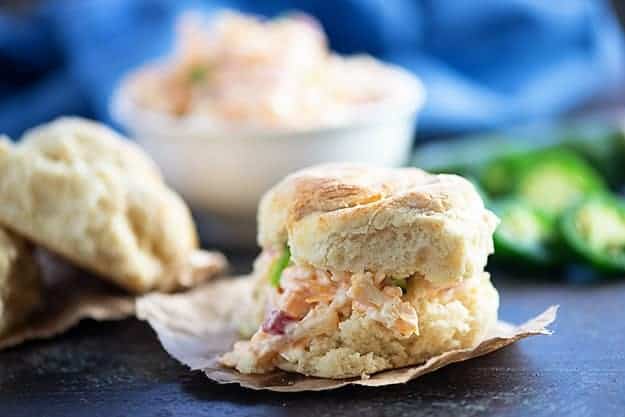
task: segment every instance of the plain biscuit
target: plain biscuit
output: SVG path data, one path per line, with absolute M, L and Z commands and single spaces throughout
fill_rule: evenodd
M 81 118 L 62 118 L 27 132 L 16 146 L 5 139 L 0 145 L 0 222 L 8 228 L 135 293 L 157 290 L 168 291 L 180 286 L 179 278 L 188 266 L 189 257 L 197 247 L 196 232 L 189 210 L 181 198 L 164 184 L 156 167 L 140 149 L 107 127 Z

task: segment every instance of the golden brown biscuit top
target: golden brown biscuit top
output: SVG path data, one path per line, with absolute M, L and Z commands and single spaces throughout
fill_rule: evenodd
M 355 208 L 369 208 L 373 210 L 394 210 L 398 213 L 410 211 L 426 214 L 438 213 L 452 216 L 485 210 L 481 198 L 471 183 L 465 179 L 456 175 L 432 174 L 417 168 L 403 168 L 393 169 L 350 164 L 326 164 L 308 168 L 292 174 L 276 185 L 264 195 L 259 206 L 258 219 L 259 226 L 258 241 L 262 247 L 281 245 L 287 241 L 289 228 L 307 216 L 314 213 L 336 213 Z

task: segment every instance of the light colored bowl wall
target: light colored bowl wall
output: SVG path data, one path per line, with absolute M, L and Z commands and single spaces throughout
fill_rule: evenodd
M 163 171 L 167 182 L 180 192 L 187 201 L 196 209 L 230 217 L 253 218 L 261 195 L 271 186 L 290 173 L 304 167 L 324 162 L 347 161 L 397 167 L 405 162 L 411 147 L 416 115 L 411 114 L 401 118 L 352 127 L 329 128 L 320 130 L 272 135 L 266 133 L 222 136 L 194 134 L 178 135 L 157 130 L 148 125 L 128 125 L 131 134 L 156 161 Z

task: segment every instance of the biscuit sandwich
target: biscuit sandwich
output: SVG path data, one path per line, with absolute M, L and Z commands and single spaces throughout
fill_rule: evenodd
M 219 358 L 222 364 L 244 373 L 263 373 L 278 369 L 324 378 L 342 378 L 366 375 L 388 369 L 420 363 L 431 357 L 450 350 L 472 347 L 482 339 L 497 320 L 498 294 L 484 269 L 489 254 L 493 252 L 492 236 L 498 219 L 486 208 L 471 182 L 455 175 L 434 175 L 415 168 L 391 169 L 344 164 L 334 164 L 314 167 L 294 173 L 268 191 L 261 200 L 258 215 L 258 241 L 263 250 L 255 263 L 253 275 L 255 282 L 249 310 L 240 323 L 241 330 L 253 333 L 250 339 L 236 343 L 233 350 Z
M 190 271 L 189 262 L 198 246 L 195 227 L 189 209 L 178 195 L 166 186 L 153 162 L 135 145 L 105 126 L 81 118 L 61 118 L 26 132 L 17 144 L 5 139 L 0 142 L 0 224 L 29 240 L 93 272 L 134 293 L 143 293 L 154 290 L 168 291 L 194 284 L 194 277 Z

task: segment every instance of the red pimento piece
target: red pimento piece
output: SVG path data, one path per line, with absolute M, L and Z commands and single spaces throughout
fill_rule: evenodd
M 277 335 L 281 335 L 285 333 L 285 327 L 290 323 L 297 320 L 284 312 L 280 310 L 274 310 L 269 313 L 262 326 L 263 332 L 270 334 Z

